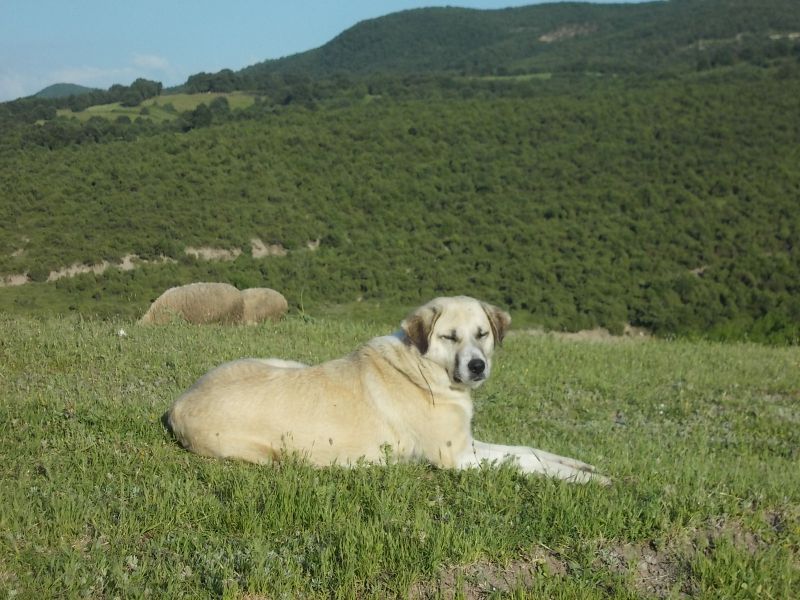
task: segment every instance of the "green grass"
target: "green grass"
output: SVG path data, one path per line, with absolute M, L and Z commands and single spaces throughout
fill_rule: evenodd
M 247 108 L 253 104 L 255 100 L 254 95 L 244 92 L 226 93 L 178 94 L 163 95 L 143 101 L 139 106 L 131 107 L 124 107 L 120 102 L 93 106 L 79 112 L 74 112 L 69 109 L 61 109 L 57 111 L 57 116 L 75 117 L 84 122 L 93 117 L 100 117 L 110 120 L 114 120 L 121 116 L 126 116 L 133 120 L 139 117 L 147 118 L 159 123 L 176 119 L 181 112 L 194 110 L 201 104 L 210 104 L 216 97 L 226 97 L 231 110 Z M 170 105 L 175 109 L 164 108 Z M 143 108 L 147 109 L 144 113 Z
M 169 94 L 150 99 L 142 103 L 143 106 L 151 106 L 162 107 L 171 103 L 178 112 L 193 110 L 201 104 L 209 104 L 215 99 L 219 97 L 225 97 L 229 104 L 229 106 L 232 110 L 246 108 L 250 106 L 254 103 L 255 99 L 254 95 L 246 92 L 237 91 L 229 93 L 213 93 L 191 94 L 182 93 L 178 94 Z
M 0 596 L 22 598 L 65 597 L 274 598 L 315 597 L 452 597 L 452 592 L 553 598 L 669 596 L 684 593 L 711 598 L 788 598 L 800 585 L 800 455 L 800 349 L 681 341 L 569 342 L 547 336 L 511 335 L 498 355 L 493 378 L 476 396 L 475 434 L 485 440 L 528 444 L 592 462 L 615 479 L 614 487 L 576 486 L 517 474 L 507 469 L 460 472 L 435 471 L 423 465 L 316 469 L 291 461 L 272 467 L 199 458 L 180 449 L 160 426 L 159 417 L 176 396 L 208 368 L 235 357 L 276 355 L 303 361 L 318 361 L 341 355 L 386 328 L 345 316 L 325 319 L 295 318 L 251 328 L 189 327 L 141 328 L 128 321 L 0 318 Z

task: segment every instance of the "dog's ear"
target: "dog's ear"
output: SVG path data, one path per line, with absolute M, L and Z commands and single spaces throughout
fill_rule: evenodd
M 426 305 L 417 309 L 402 321 L 401 326 L 407 340 L 415 346 L 421 354 L 425 354 L 428 350 L 431 332 L 436 321 L 439 315 L 439 311 L 434 307 L 430 305 Z
M 488 317 L 496 345 L 501 344 L 511 324 L 511 318 L 509 314 L 499 308 L 485 302 L 481 302 L 482 307 Z

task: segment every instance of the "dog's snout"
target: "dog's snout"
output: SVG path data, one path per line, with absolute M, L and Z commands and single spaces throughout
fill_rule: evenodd
M 469 361 L 467 365 L 468 369 L 471 374 L 476 376 L 481 374 L 485 371 L 486 365 L 485 361 L 478 358 L 474 358 Z

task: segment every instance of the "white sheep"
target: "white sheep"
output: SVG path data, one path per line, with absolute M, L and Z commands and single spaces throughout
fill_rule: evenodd
M 244 302 L 241 292 L 234 286 L 223 283 L 194 283 L 186 285 L 170 288 L 157 298 L 140 320 L 139 324 L 165 324 L 177 318 L 195 324 L 217 323 L 232 324 L 242 323 L 244 311 Z
M 286 314 L 288 310 L 288 303 L 285 297 L 281 293 L 269 288 L 250 288 L 242 291 L 241 294 L 244 302 L 243 321 L 246 324 L 256 324 L 268 319 L 274 320 L 278 320 Z
M 288 303 L 284 296 L 277 291 L 267 288 L 251 288 L 241 291 L 231 285 L 224 283 L 194 283 L 169 289 L 156 299 L 140 320 L 139 324 L 164 324 L 178 318 L 193 324 L 221 323 L 226 324 L 256 324 L 268 319 L 278 320 L 288 312 Z

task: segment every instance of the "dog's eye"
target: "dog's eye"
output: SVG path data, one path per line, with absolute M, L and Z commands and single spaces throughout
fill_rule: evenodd
M 489 333 L 490 332 L 486 331 L 479 330 L 477 335 L 477 339 L 482 339 L 486 338 L 489 334 Z
M 454 335 L 456 334 L 443 334 L 439 336 L 440 339 L 445 340 L 452 342 L 456 342 L 458 341 L 456 336 Z

